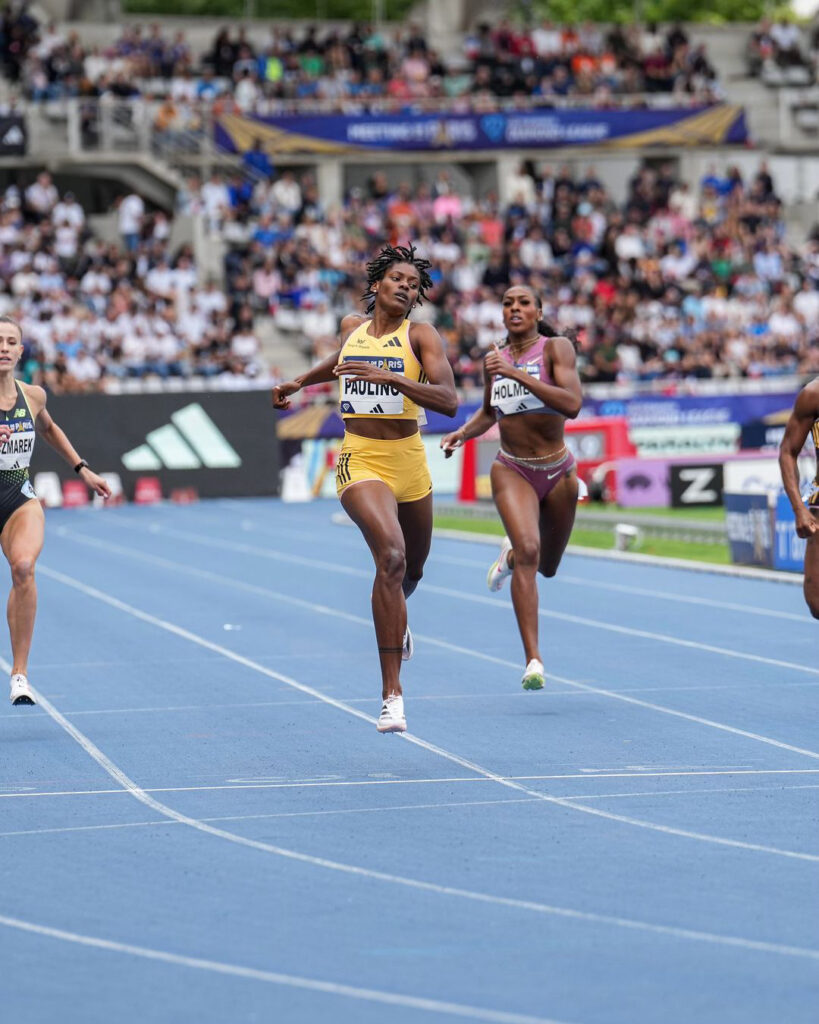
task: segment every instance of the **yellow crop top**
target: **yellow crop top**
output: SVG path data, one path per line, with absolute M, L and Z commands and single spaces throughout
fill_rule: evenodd
M 383 368 L 412 380 L 426 383 L 426 377 L 420 362 L 413 351 L 409 338 L 410 321 L 406 318 L 396 330 L 377 338 L 367 332 L 372 320 L 365 321 L 352 331 L 343 345 L 339 357 L 339 363 L 354 361 L 373 363 Z M 388 384 L 378 384 L 368 381 L 357 381 L 347 374 L 339 377 L 340 387 L 340 410 L 343 418 L 380 417 L 425 422 L 424 410 L 402 393 Z

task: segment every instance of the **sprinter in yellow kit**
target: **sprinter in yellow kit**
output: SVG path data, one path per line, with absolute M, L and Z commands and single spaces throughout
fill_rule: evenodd
M 338 378 L 345 434 L 336 469 L 337 491 L 344 508 L 358 526 L 370 548 L 376 568 L 372 605 L 382 676 L 382 709 L 377 725 L 379 732 L 402 732 L 407 729 L 399 674 L 401 663 L 412 655 L 412 637 L 407 624 L 406 601 L 418 585 L 430 547 L 432 528 L 432 486 L 418 424 L 427 408 L 453 417 L 458 407 L 452 371 L 437 331 L 428 324 L 410 322 L 409 311 L 424 298 L 432 284 L 428 261 L 418 257 L 412 247 L 387 247 L 367 267 L 366 316 L 351 314 L 342 319 L 339 350 L 302 376 L 273 388 L 273 406 L 284 410 L 290 406 L 289 396 L 305 386 Z

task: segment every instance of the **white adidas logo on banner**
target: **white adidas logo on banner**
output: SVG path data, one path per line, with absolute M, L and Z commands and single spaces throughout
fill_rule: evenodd
M 11 146 L 19 146 L 25 141 L 25 137 L 20 127 L 16 125 L 10 127 L 0 141 L 0 145 Z
M 211 469 L 238 468 L 242 464 L 239 456 L 199 403 L 193 403 L 171 414 L 171 422 L 148 433 L 145 443 L 122 455 L 122 462 L 128 471 L 139 472 L 166 469 L 177 470 L 198 469 L 204 467 Z

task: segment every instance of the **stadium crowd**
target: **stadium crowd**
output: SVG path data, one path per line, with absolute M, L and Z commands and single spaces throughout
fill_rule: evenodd
M 760 77 L 765 84 L 773 86 L 789 85 L 794 86 L 806 86 L 816 82 L 816 71 L 819 64 L 819 26 L 814 26 L 807 34 L 792 20 L 784 16 L 775 21 L 763 17 L 748 38 L 746 45 L 746 58 L 749 75 Z
M 313 180 L 285 171 L 275 181 L 212 177 L 203 184 L 192 180 L 180 199 L 185 212 L 200 212 L 230 244 L 226 275 L 233 303 L 271 313 L 277 326 L 317 361 L 333 349 L 338 318 L 357 306 L 364 287 L 363 266 L 381 243 L 411 240 L 433 265 L 434 292 L 417 314 L 434 322 L 445 341 L 460 386 L 479 385 L 483 352 L 503 335 L 499 299 L 508 283 L 528 282 L 542 296 L 548 320 L 577 339 L 582 379 L 598 383 L 731 377 L 762 377 L 819 370 L 819 233 L 798 252 L 785 241 L 782 206 L 764 161 L 748 181 L 735 168 L 713 169 L 693 188 L 675 178 L 672 164 L 642 168 L 631 180 L 625 204 L 616 204 L 593 169 L 578 179 L 569 167 L 539 170 L 523 163 L 509 186 L 513 201 L 503 208 L 492 193 L 476 201 L 459 193 L 445 171 L 427 185 L 389 187 L 384 173 L 374 173 L 365 188 L 352 188 L 343 206 L 326 210 Z
M 134 193 L 121 197 L 117 216 L 121 243 L 104 243 L 89 231 L 85 211 L 69 191 L 60 195 L 48 172 L 43 172 L 25 187 L 8 186 L 0 201 L 0 312 L 20 320 L 24 339 L 23 378 L 57 392 L 98 390 L 114 379 L 157 377 L 216 377 L 240 379 L 263 372 L 251 309 L 226 295 L 214 280 L 201 287 L 191 246 L 182 245 L 172 254 L 169 244 L 171 221 L 161 212 L 147 212 L 143 199 Z
M 333 351 L 340 316 L 360 307 L 365 263 L 382 243 L 412 241 L 432 263 L 433 292 L 416 314 L 434 323 L 443 337 L 460 387 L 479 386 L 486 348 L 503 337 L 499 298 L 509 283 L 528 283 L 543 297 L 546 319 L 576 340 L 582 380 L 593 383 L 771 376 L 819 371 L 819 230 L 797 251 L 785 241 L 782 206 L 765 163 L 746 181 L 736 168 L 711 169 L 693 189 L 675 178 L 672 164 L 642 167 L 630 181 L 626 203 L 616 204 L 593 168 L 577 178 L 568 166 L 552 169 L 522 164 L 509 184 L 512 201 L 504 207 L 492 193 L 475 200 L 459 191 L 445 170 L 427 184 L 390 188 L 384 173 L 375 172 L 365 187 L 351 189 L 342 206 L 326 209 L 313 179 L 287 170 L 272 179 L 214 174 L 204 183 L 192 177 L 178 196 L 179 212 L 203 216 L 208 231 L 226 243 L 225 282 L 200 282 L 191 246 L 170 250 L 170 220 L 161 212 L 148 212 L 137 194 L 125 195 L 118 204 L 119 244 L 103 243 L 89 232 L 84 211 L 70 193 L 60 194 L 45 171 L 23 189 L 8 187 L 0 204 L 0 311 L 22 318 L 26 346 L 25 375 L 56 390 L 95 390 L 113 379 L 189 376 L 239 378 L 264 374 L 256 318 L 264 315 L 313 361 Z
M 693 44 L 679 24 L 662 31 L 656 26 L 555 25 L 547 20 L 526 30 L 503 20 L 496 25 L 481 24 L 464 36 L 461 54 L 439 54 L 412 22 L 389 35 L 370 25 L 357 24 L 344 31 L 311 26 L 298 31 L 277 27 L 250 35 L 246 29 L 221 28 L 206 52 L 194 53 L 182 30 L 166 36 L 159 26 L 128 25 L 109 48 L 87 47 L 76 32 L 64 32 L 56 23 L 39 24 L 26 3 L 6 6 L 0 25 L 0 54 L 6 74 L 32 100 L 53 100 L 71 96 L 166 99 L 164 118 L 178 130 L 197 130 L 204 106 L 215 103 L 217 111 L 278 113 L 298 103 L 320 104 L 323 109 L 353 111 L 446 105 L 454 109 L 493 109 L 499 101 L 554 106 L 575 97 L 590 106 L 605 107 L 649 95 L 672 97 L 675 103 L 710 102 L 722 96 L 716 73 L 703 46 Z

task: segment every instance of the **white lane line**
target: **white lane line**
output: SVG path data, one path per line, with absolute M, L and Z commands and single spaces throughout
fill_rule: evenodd
M 458 801 L 420 804 L 390 805 L 367 808 L 354 808 L 290 812 L 273 812 L 254 814 L 200 817 L 198 820 L 204 823 L 231 822 L 308 817 L 325 817 L 355 815 L 363 815 L 421 810 L 451 809 L 461 807 L 490 806 L 505 804 L 536 803 L 534 798 L 522 797 L 493 800 L 469 801 Z M 49 834 L 62 834 L 80 832 L 88 832 L 159 826 L 175 826 L 181 823 L 165 818 L 157 820 L 76 826 L 44 828 L 0 832 L 0 838 Z
M 539 617 L 553 619 L 600 630 L 731 658 L 819 676 L 819 669 L 781 659 L 776 659 L 661 633 L 627 627 L 590 618 L 539 608 Z M 372 572 L 311 558 L 288 554 L 272 549 L 225 540 L 217 540 L 203 536 L 163 527 L 154 532 L 175 539 L 180 539 L 195 544 L 289 563 L 360 578 L 372 579 Z M 511 601 L 496 597 L 491 598 L 437 585 L 424 581 L 424 593 L 434 593 L 461 601 L 511 609 Z
M 754 844 L 689 830 L 679 829 L 589 807 L 530 789 L 410 733 L 399 734 L 403 740 L 476 774 L 492 780 L 503 786 L 536 798 L 545 802 L 623 824 L 673 836 L 729 847 L 811 862 L 819 862 L 819 855 L 783 849 L 762 844 Z M 41 566 L 41 573 L 137 619 L 213 651 L 223 653 L 226 658 L 278 681 L 300 692 L 308 693 L 335 708 L 374 725 L 374 718 L 343 702 L 247 658 L 172 623 L 154 616 L 69 576 Z M 82 736 L 63 716 L 59 715 L 60 724 L 74 735 Z M 41 705 L 53 717 L 59 713 L 43 698 Z M 144 794 L 146 800 L 153 799 Z
M 819 950 L 718 934 L 579 910 L 445 886 L 316 857 L 247 838 L 212 826 L 186 816 L 155 800 L 137 786 L 88 738 L 67 721 L 46 699 L 38 695 L 42 705 L 58 725 L 66 731 L 95 762 L 136 799 L 171 820 L 238 845 L 283 857 L 289 860 L 403 887 L 497 906 L 501 906 L 588 923 L 601 924 L 746 950 L 819 961 Z
M 540 608 L 538 614 L 542 618 L 565 622 L 613 633 L 719 655 L 731 658 L 819 676 L 819 668 L 808 666 L 798 663 L 735 650 L 728 648 L 665 634 L 623 626 L 577 615 Z M 424 583 L 424 591 L 463 601 L 513 609 L 511 601 L 467 594 L 460 590 Z
M 348 787 L 405 786 L 421 786 L 445 784 L 484 784 L 494 781 L 483 777 L 464 777 L 413 779 L 376 779 L 349 781 L 306 781 L 266 782 L 201 786 L 159 787 L 143 787 L 146 793 L 179 793 L 225 791 L 294 789 Z M 819 774 L 819 769 L 730 769 L 724 770 L 641 772 L 605 772 L 519 776 L 507 776 L 511 781 L 582 780 L 633 778 L 759 775 L 806 775 Z M 14 799 L 114 795 L 128 795 L 123 789 L 89 789 L 66 791 L 24 791 L 0 792 L 0 799 Z
M 151 948 L 113 941 L 37 924 L 0 914 L 0 924 L 12 929 L 83 946 L 194 969 L 292 988 L 358 1000 L 501 1024 L 562 1024 L 553 1019 L 487 1009 L 461 1004 L 353 986 L 176 954 Z
M 117 544 L 65 531 L 65 535 L 86 545 L 114 552 L 130 558 L 217 583 L 221 586 L 229 586 L 293 606 L 304 608 L 314 614 L 322 614 L 371 628 L 371 620 L 340 610 L 206 570 L 197 569 L 158 556 L 137 552 Z M 576 680 L 550 673 L 549 678 L 575 689 L 631 704 L 688 721 L 819 760 L 819 752 L 805 749 L 756 733 L 630 696 L 620 691 L 613 691 L 583 683 Z M 415 632 L 416 640 L 469 657 L 508 667 L 520 668 L 518 663 Z M 498 603 L 492 598 L 480 599 L 494 605 Z
M 68 718 L 114 715 L 159 714 L 182 712 L 317 705 L 321 701 L 305 698 L 273 701 L 238 702 L 159 706 L 129 706 L 117 708 L 73 709 L 64 711 Z M 741 690 L 745 693 L 756 685 L 768 688 L 768 684 L 739 682 L 728 685 L 706 685 L 655 687 L 625 687 L 617 691 L 597 690 L 591 687 L 587 690 L 568 690 L 561 687 L 580 686 L 579 682 L 548 674 L 549 684 L 558 683 L 561 688 L 543 690 L 537 700 L 548 700 L 616 695 L 617 699 L 626 694 L 659 693 L 717 692 Z M 412 702 L 472 702 L 480 700 L 529 701 L 531 696 L 521 691 L 508 690 L 498 693 L 481 692 L 449 694 L 440 693 L 426 694 L 413 692 Z M 32 672 L 57 669 L 61 670 L 76 667 L 68 663 L 50 665 L 36 664 L 30 666 Z M 819 682 L 800 682 L 782 683 L 782 687 L 817 687 Z M 18 711 L 0 712 L 0 718 L 20 722 L 21 718 Z M 346 697 L 349 704 L 371 704 L 372 697 Z M 277 663 L 281 658 L 265 655 L 257 656 L 253 659 L 261 663 Z M 415 636 L 431 646 L 438 644 L 437 639 L 415 632 Z M 210 664 L 219 664 L 222 658 L 215 656 L 206 660 Z M 178 659 L 179 663 L 189 666 L 198 660 Z M 519 667 L 516 662 L 504 661 L 509 667 Z M 133 665 L 133 661 L 112 664 Z M 139 665 L 151 665 L 149 659 Z M 654 711 L 660 705 L 648 705 Z M 415 656 L 422 656 L 425 652 L 417 651 Z
M 223 816 L 204 816 L 197 819 L 205 823 L 224 822 L 239 822 L 261 820 L 382 814 L 460 808 L 485 807 L 539 802 L 534 796 L 493 800 L 455 801 L 428 803 L 306 811 L 276 812 Z M 713 794 L 756 794 L 769 791 L 784 792 L 819 789 L 819 785 L 764 787 L 667 790 L 605 793 L 584 795 L 568 794 L 564 798 L 575 800 L 601 800 L 680 796 L 701 798 Z M 181 823 L 164 818 L 156 820 L 132 822 L 41 828 L 0 832 L 0 838 L 54 834 L 101 831 L 154 826 L 173 826 Z M 125 790 L 118 790 L 113 792 L 129 795 Z
M 717 608 L 741 613 L 792 621 L 812 628 L 813 621 L 808 615 L 716 599 L 670 593 L 666 591 L 584 578 L 561 573 L 557 582 L 580 586 L 589 589 L 631 594 L 671 602 Z M 469 558 L 448 555 L 435 551 L 433 562 L 483 570 L 482 581 L 487 568 L 487 562 Z M 243 522 L 252 524 L 252 529 L 264 537 L 278 537 L 279 531 L 249 519 L 245 516 Z M 196 517 L 214 525 L 223 525 L 222 521 L 206 515 Z M 315 535 L 300 535 L 306 538 L 315 543 Z M 343 545 L 349 548 L 355 546 L 344 538 Z M 500 537 L 492 537 L 493 542 L 499 543 Z M 465 541 L 464 531 L 459 531 L 461 538 Z

